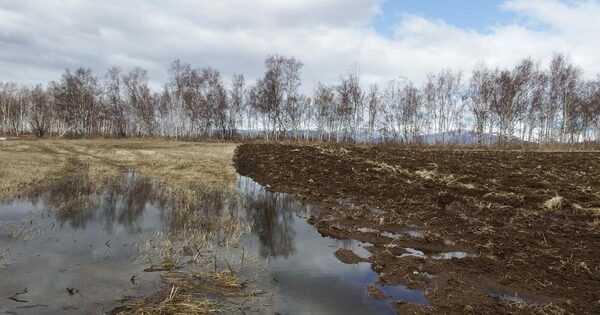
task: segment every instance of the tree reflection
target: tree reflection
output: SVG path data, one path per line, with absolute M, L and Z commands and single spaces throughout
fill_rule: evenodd
M 154 203 L 156 194 L 156 187 L 151 180 L 146 177 L 139 174 L 129 173 L 122 177 L 120 194 L 121 196 L 121 202 L 117 218 L 119 223 L 127 228 L 131 232 L 137 232 L 141 231 L 141 227 L 139 225 L 139 220 L 148 204 Z
M 95 183 L 87 176 L 72 176 L 41 187 L 31 192 L 30 199 L 41 199 L 48 210 L 53 212 L 61 226 L 68 225 L 75 229 L 84 228 L 92 220 L 98 221 L 109 234 L 113 232 L 115 223 L 121 224 L 129 233 L 135 233 L 141 231 L 140 220 L 147 206 L 155 202 L 155 184 L 149 179 L 141 175 L 133 173 L 127 173 L 106 184 Z
M 244 206 L 247 218 L 252 221 L 252 232 L 256 234 L 260 242 L 260 247 L 259 252 L 262 257 L 277 256 L 287 257 L 294 253 L 294 242 L 295 232 L 292 227 L 296 214 L 303 212 L 304 207 L 292 197 L 286 194 L 272 193 L 268 192 L 261 186 L 248 178 L 243 177 L 238 180 L 238 187 L 246 196 L 246 201 Z
M 260 241 L 259 254 L 264 257 L 277 256 L 287 257 L 294 253 L 294 241 L 295 233 L 293 226 L 296 215 L 304 211 L 304 207 L 290 195 L 271 193 L 249 178 L 240 177 L 238 181 L 239 195 L 226 190 L 199 184 L 194 187 L 162 187 L 154 180 L 137 173 L 130 172 L 116 178 L 112 181 L 99 183 L 86 176 L 72 176 L 39 188 L 27 195 L 30 200 L 40 200 L 49 212 L 53 213 L 60 226 L 67 225 L 75 229 L 84 229 L 89 224 L 99 224 L 109 235 L 119 228 L 133 234 L 142 232 L 145 226 L 152 229 L 163 228 L 171 235 L 185 236 L 197 232 L 218 232 L 223 230 L 225 222 L 249 220 L 252 224 L 252 231 Z M 144 222 L 144 214 L 153 209 L 156 222 Z M 216 236 L 222 240 L 226 235 Z
M 130 172 L 105 186 L 99 194 L 101 202 L 96 212 L 98 221 L 102 222 L 103 226 L 107 233 L 112 233 L 116 223 L 124 227 L 129 233 L 136 233 L 142 231 L 141 219 L 146 207 L 156 202 L 156 186 L 153 181 L 139 174 Z
M 87 223 L 94 217 L 94 212 L 98 204 L 98 201 L 89 182 L 86 178 L 79 176 L 73 176 L 49 184 L 34 190 L 31 194 L 31 199 L 38 198 L 42 200 L 47 209 L 54 212 L 57 220 L 61 225 L 68 224 L 73 228 L 85 228 Z

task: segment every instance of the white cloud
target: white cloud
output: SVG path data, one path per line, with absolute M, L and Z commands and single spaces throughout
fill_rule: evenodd
M 564 2 L 553 0 L 548 1 L 536 0 L 512 0 L 504 3 L 503 8 L 516 12 L 529 20 L 548 26 L 548 31 L 532 32 L 535 37 L 533 44 L 544 44 L 538 42 L 545 39 L 557 44 L 554 50 L 568 52 L 574 61 L 582 66 L 589 77 L 600 72 L 600 60 L 599 56 L 600 48 L 600 43 L 597 38 L 597 34 L 600 34 L 600 3 L 596 1 L 572 1 Z M 540 50 L 545 47 L 532 46 L 532 49 Z M 547 43 L 546 48 L 552 48 Z
M 215 66 L 227 77 L 235 72 L 245 73 L 251 79 L 262 73 L 262 61 L 267 54 L 274 53 L 295 56 L 304 62 L 305 90 L 310 91 L 317 80 L 333 82 L 344 72 L 356 66 L 361 70 L 365 82 L 380 82 L 400 75 L 420 82 L 430 72 L 448 68 L 469 72 L 478 61 L 503 67 L 511 66 L 521 58 L 530 56 L 547 63 L 554 52 L 566 52 L 591 76 L 600 71 L 600 43 L 594 37 L 600 30 L 600 5 L 597 1 L 575 2 L 513 0 L 503 3 L 502 8 L 513 12 L 520 18 L 518 23 L 496 26 L 485 32 L 458 28 L 442 21 L 406 14 L 399 19 L 393 35 L 389 38 L 380 34 L 368 24 L 380 13 L 380 0 L 302 0 L 284 1 L 272 0 L 252 1 L 238 0 L 120 1 L 116 0 L 98 1 L 87 0 L 11 1 L 0 0 L 0 80 L 34 83 L 58 79 L 64 68 L 83 65 L 102 75 L 110 65 L 119 65 L 126 69 L 139 65 L 148 69 L 155 86 L 166 79 L 166 70 L 171 61 L 178 58 L 198 66 Z

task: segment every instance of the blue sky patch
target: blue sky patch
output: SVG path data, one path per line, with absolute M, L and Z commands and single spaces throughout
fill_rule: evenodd
M 428 19 L 443 20 L 448 24 L 462 28 L 471 29 L 483 33 L 487 33 L 492 27 L 507 24 L 516 20 L 515 14 L 503 9 L 501 5 L 503 1 L 495 0 L 449 0 L 445 1 L 441 0 L 387 0 L 382 5 L 382 13 L 374 20 L 373 25 L 380 33 L 387 36 L 391 35 L 395 25 L 397 25 L 405 14 L 422 16 Z

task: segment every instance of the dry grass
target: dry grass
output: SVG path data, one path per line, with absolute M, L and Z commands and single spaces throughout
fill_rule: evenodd
M 188 192 L 175 191 L 167 203 L 172 205 L 166 215 L 167 220 L 174 228 L 164 232 L 159 232 L 140 247 L 141 261 L 153 264 L 145 272 L 164 271 L 161 275 L 162 290 L 147 296 L 122 299 L 122 305 L 113 310 L 113 314 L 209 314 L 221 312 L 225 299 L 247 297 L 256 293 L 246 291 L 247 282 L 239 282 L 228 263 L 229 271 L 217 272 L 217 262 L 227 261 L 227 257 L 223 255 L 230 249 L 237 246 L 243 234 L 249 232 L 250 224 L 228 216 L 226 211 L 230 205 L 236 205 L 229 198 L 235 199 L 228 195 L 216 194 L 217 199 L 223 198 L 229 202 L 217 205 L 224 213 L 217 215 L 218 211 L 212 215 L 202 212 L 199 207 L 215 207 L 209 203 L 212 199 L 204 195 L 212 195 L 213 191 L 208 192 L 201 189 L 192 189 Z M 166 196 L 166 190 L 159 193 Z
M 92 140 L 48 140 L 26 141 L 0 141 L 0 200 L 9 197 L 34 186 L 71 174 L 87 174 L 98 182 L 102 182 L 120 174 L 125 170 L 130 169 L 151 177 L 156 177 L 165 186 L 179 189 L 201 182 L 206 185 L 220 189 L 230 189 L 235 179 L 235 170 L 230 162 L 236 145 L 228 143 L 203 143 L 174 141 L 158 139 L 145 140 L 135 139 L 96 139 Z
M 564 198 L 559 196 L 556 196 L 548 200 L 543 203 L 543 207 L 549 210 L 562 210 L 563 207 L 565 202 Z
M 13 195 L 23 190 L 41 183 L 52 178 L 56 178 L 67 169 L 69 164 L 66 158 L 47 152 L 43 146 L 39 145 L 31 145 L 21 142 L 4 141 L 0 143 L 0 175 L 0 199 Z
M 134 171 L 157 181 L 156 198 L 166 205 L 167 230 L 156 235 L 152 242 L 140 246 L 140 259 L 157 265 L 151 265 L 148 271 L 166 271 L 161 276 L 163 289 L 148 296 L 125 299 L 120 307 L 112 311 L 116 314 L 209 314 L 221 311 L 222 299 L 243 296 L 246 283 L 239 282 L 231 271 L 216 273 L 216 261 L 221 259 L 220 253 L 238 245 L 243 234 L 248 232 L 249 224 L 238 220 L 228 212 L 238 198 L 235 187 L 236 172 L 231 162 L 237 144 L 225 143 L 205 143 L 174 141 L 158 139 L 94 139 L 90 140 L 21 140 L 0 142 L 0 200 L 8 198 L 67 176 L 82 175 L 79 183 L 92 191 L 101 191 L 126 171 Z M 58 199 L 53 207 L 57 214 L 72 217 L 93 206 L 94 199 L 86 195 L 73 194 Z M 20 231 L 15 229 L 16 236 L 33 237 L 35 231 Z M 215 272 L 206 272 L 207 268 L 212 270 L 213 260 Z
M 240 282 L 231 271 L 215 272 L 184 272 L 170 271 L 160 276 L 165 287 L 152 295 L 140 298 L 126 298 L 122 301 L 124 305 L 112 311 L 112 313 L 121 315 L 130 314 L 210 314 L 223 311 L 213 302 L 215 297 L 220 298 L 224 297 L 235 298 L 250 298 L 258 293 L 254 291 L 249 293 L 245 290 L 248 286 L 247 282 Z
M 195 296 L 187 292 L 181 292 L 181 287 L 173 286 L 169 289 L 165 289 L 143 298 L 133 298 L 124 301 L 126 305 L 115 309 L 110 313 L 119 315 L 132 314 L 138 315 L 155 314 L 211 314 L 220 311 L 209 299 Z

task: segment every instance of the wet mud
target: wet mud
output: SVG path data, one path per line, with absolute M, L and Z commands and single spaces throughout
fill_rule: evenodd
M 420 303 L 400 298 L 390 302 L 400 313 L 553 314 L 573 313 L 594 315 L 600 307 L 600 210 L 600 154 L 590 152 L 545 152 L 405 149 L 401 148 L 267 144 L 246 144 L 238 147 L 235 157 L 235 164 L 239 174 L 251 177 L 271 191 L 288 193 L 317 206 L 320 210 L 304 218 L 324 237 L 361 243 L 368 252 L 367 264 L 377 275 L 376 283 L 423 290 L 425 299 Z M 381 296 L 376 290 L 367 285 L 363 290 Z M 348 252 L 337 255 L 351 263 L 356 257 L 344 258 Z

